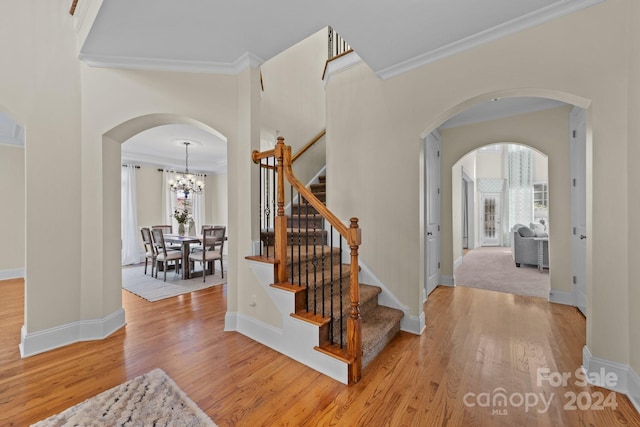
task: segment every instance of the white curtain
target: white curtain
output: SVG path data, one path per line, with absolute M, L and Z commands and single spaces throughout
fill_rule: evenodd
M 192 203 L 192 213 L 195 224 L 195 229 L 197 233 L 200 233 L 201 227 L 206 224 L 205 212 L 205 208 L 206 204 L 205 200 L 205 190 L 200 194 L 191 193 Z M 195 180 L 205 182 L 205 175 L 201 174 L 195 174 Z
M 141 237 L 139 233 L 137 219 L 136 184 L 136 170 L 135 166 L 129 165 L 122 166 L 121 177 L 121 237 L 122 241 L 121 258 L 122 265 L 136 264 L 142 261 L 139 243 Z
M 509 230 L 516 224 L 522 224 L 527 225 L 533 221 L 533 193 L 532 178 L 533 174 L 532 155 L 531 150 L 527 147 L 519 145 L 510 144 L 508 148 L 508 176 Z
M 162 176 L 162 201 L 163 213 L 162 211 L 163 224 L 171 224 L 173 227 L 173 231 L 177 233 L 178 224 L 173 215 L 174 211 L 176 207 L 176 200 L 175 193 L 170 192 L 169 180 L 175 180 L 175 172 L 168 171 L 164 170 Z

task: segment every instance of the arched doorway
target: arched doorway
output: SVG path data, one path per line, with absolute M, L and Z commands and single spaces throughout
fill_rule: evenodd
M 569 229 L 571 223 L 570 190 L 568 185 L 570 157 L 568 140 L 569 128 L 569 113 L 572 104 L 582 108 L 590 106 L 588 101 L 565 93 L 552 93 L 548 91 L 524 89 L 520 91 L 508 91 L 494 92 L 470 99 L 455 106 L 441 116 L 431 129 L 438 129 L 443 138 L 441 169 L 447 172 L 466 153 L 481 146 L 498 141 L 517 141 L 549 154 L 554 160 L 549 169 L 549 187 L 559 187 L 550 194 L 551 204 L 560 208 L 551 213 L 550 222 L 560 229 Z M 514 121 L 510 127 L 503 126 L 504 119 L 493 119 L 489 122 L 473 126 L 460 126 L 456 131 L 443 129 L 439 129 L 447 120 L 475 104 L 505 97 L 524 97 L 543 97 L 561 101 L 568 105 L 554 109 L 529 113 Z M 440 264 L 441 285 L 454 285 L 453 272 L 454 265 L 452 207 L 453 182 L 449 173 L 442 175 L 441 237 Z M 567 257 L 571 260 L 571 247 L 569 235 L 554 239 L 554 247 L 550 254 L 551 263 L 559 266 L 550 272 L 552 290 L 550 300 L 568 304 L 573 304 L 571 289 L 567 286 L 571 281 L 571 264 L 564 262 Z M 555 127 L 561 135 L 561 144 L 558 143 L 558 136 L 553 139 L 541 137 Z M 472 138 L 466 133 L 472 128 L 476 130 Z M 426 261 L 423 261 L 423 270 L 426 275 Z M 425 250 L 423 259 L 427 260 Z

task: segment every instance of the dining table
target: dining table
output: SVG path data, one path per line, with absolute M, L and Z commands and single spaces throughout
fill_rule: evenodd
M 190 246 L 193 244 L 201 244 L 201 238 L 197 236 L 193 236 L 174 234 L 164 234 L 164 239 L 166 243 L 172 243 L 181 245 L 182 255 L 182 279 L 185 280 L 191 278 L 191 274 L 189 266 L 189 260 Z

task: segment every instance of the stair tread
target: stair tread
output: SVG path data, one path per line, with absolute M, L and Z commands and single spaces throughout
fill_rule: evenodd
M 365 318 L 362 321 L 362 338 L 363 360 L 363 367 L 375 358 L 397 334 L 400 328 L 400 322 L 404 314 L 401 310 L 379 305 Z

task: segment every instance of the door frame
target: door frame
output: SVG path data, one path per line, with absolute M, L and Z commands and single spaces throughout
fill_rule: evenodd
M 475 232 L 476 215 L 475 214 L 475 185 L 473 179 L 462 166 L 462 185 L 466 193 L 466 201 L 463 199 L 462 214 L 462 229 L 464 229 L 465 211 L 466 206 L 467 234 L 467 249 L 471 250 L 476 247 Z M 465 197 L 465 192 L 463 190 L 462 197 Z M 463 243 L 463 249 L 464 247 L 464 241 Z

